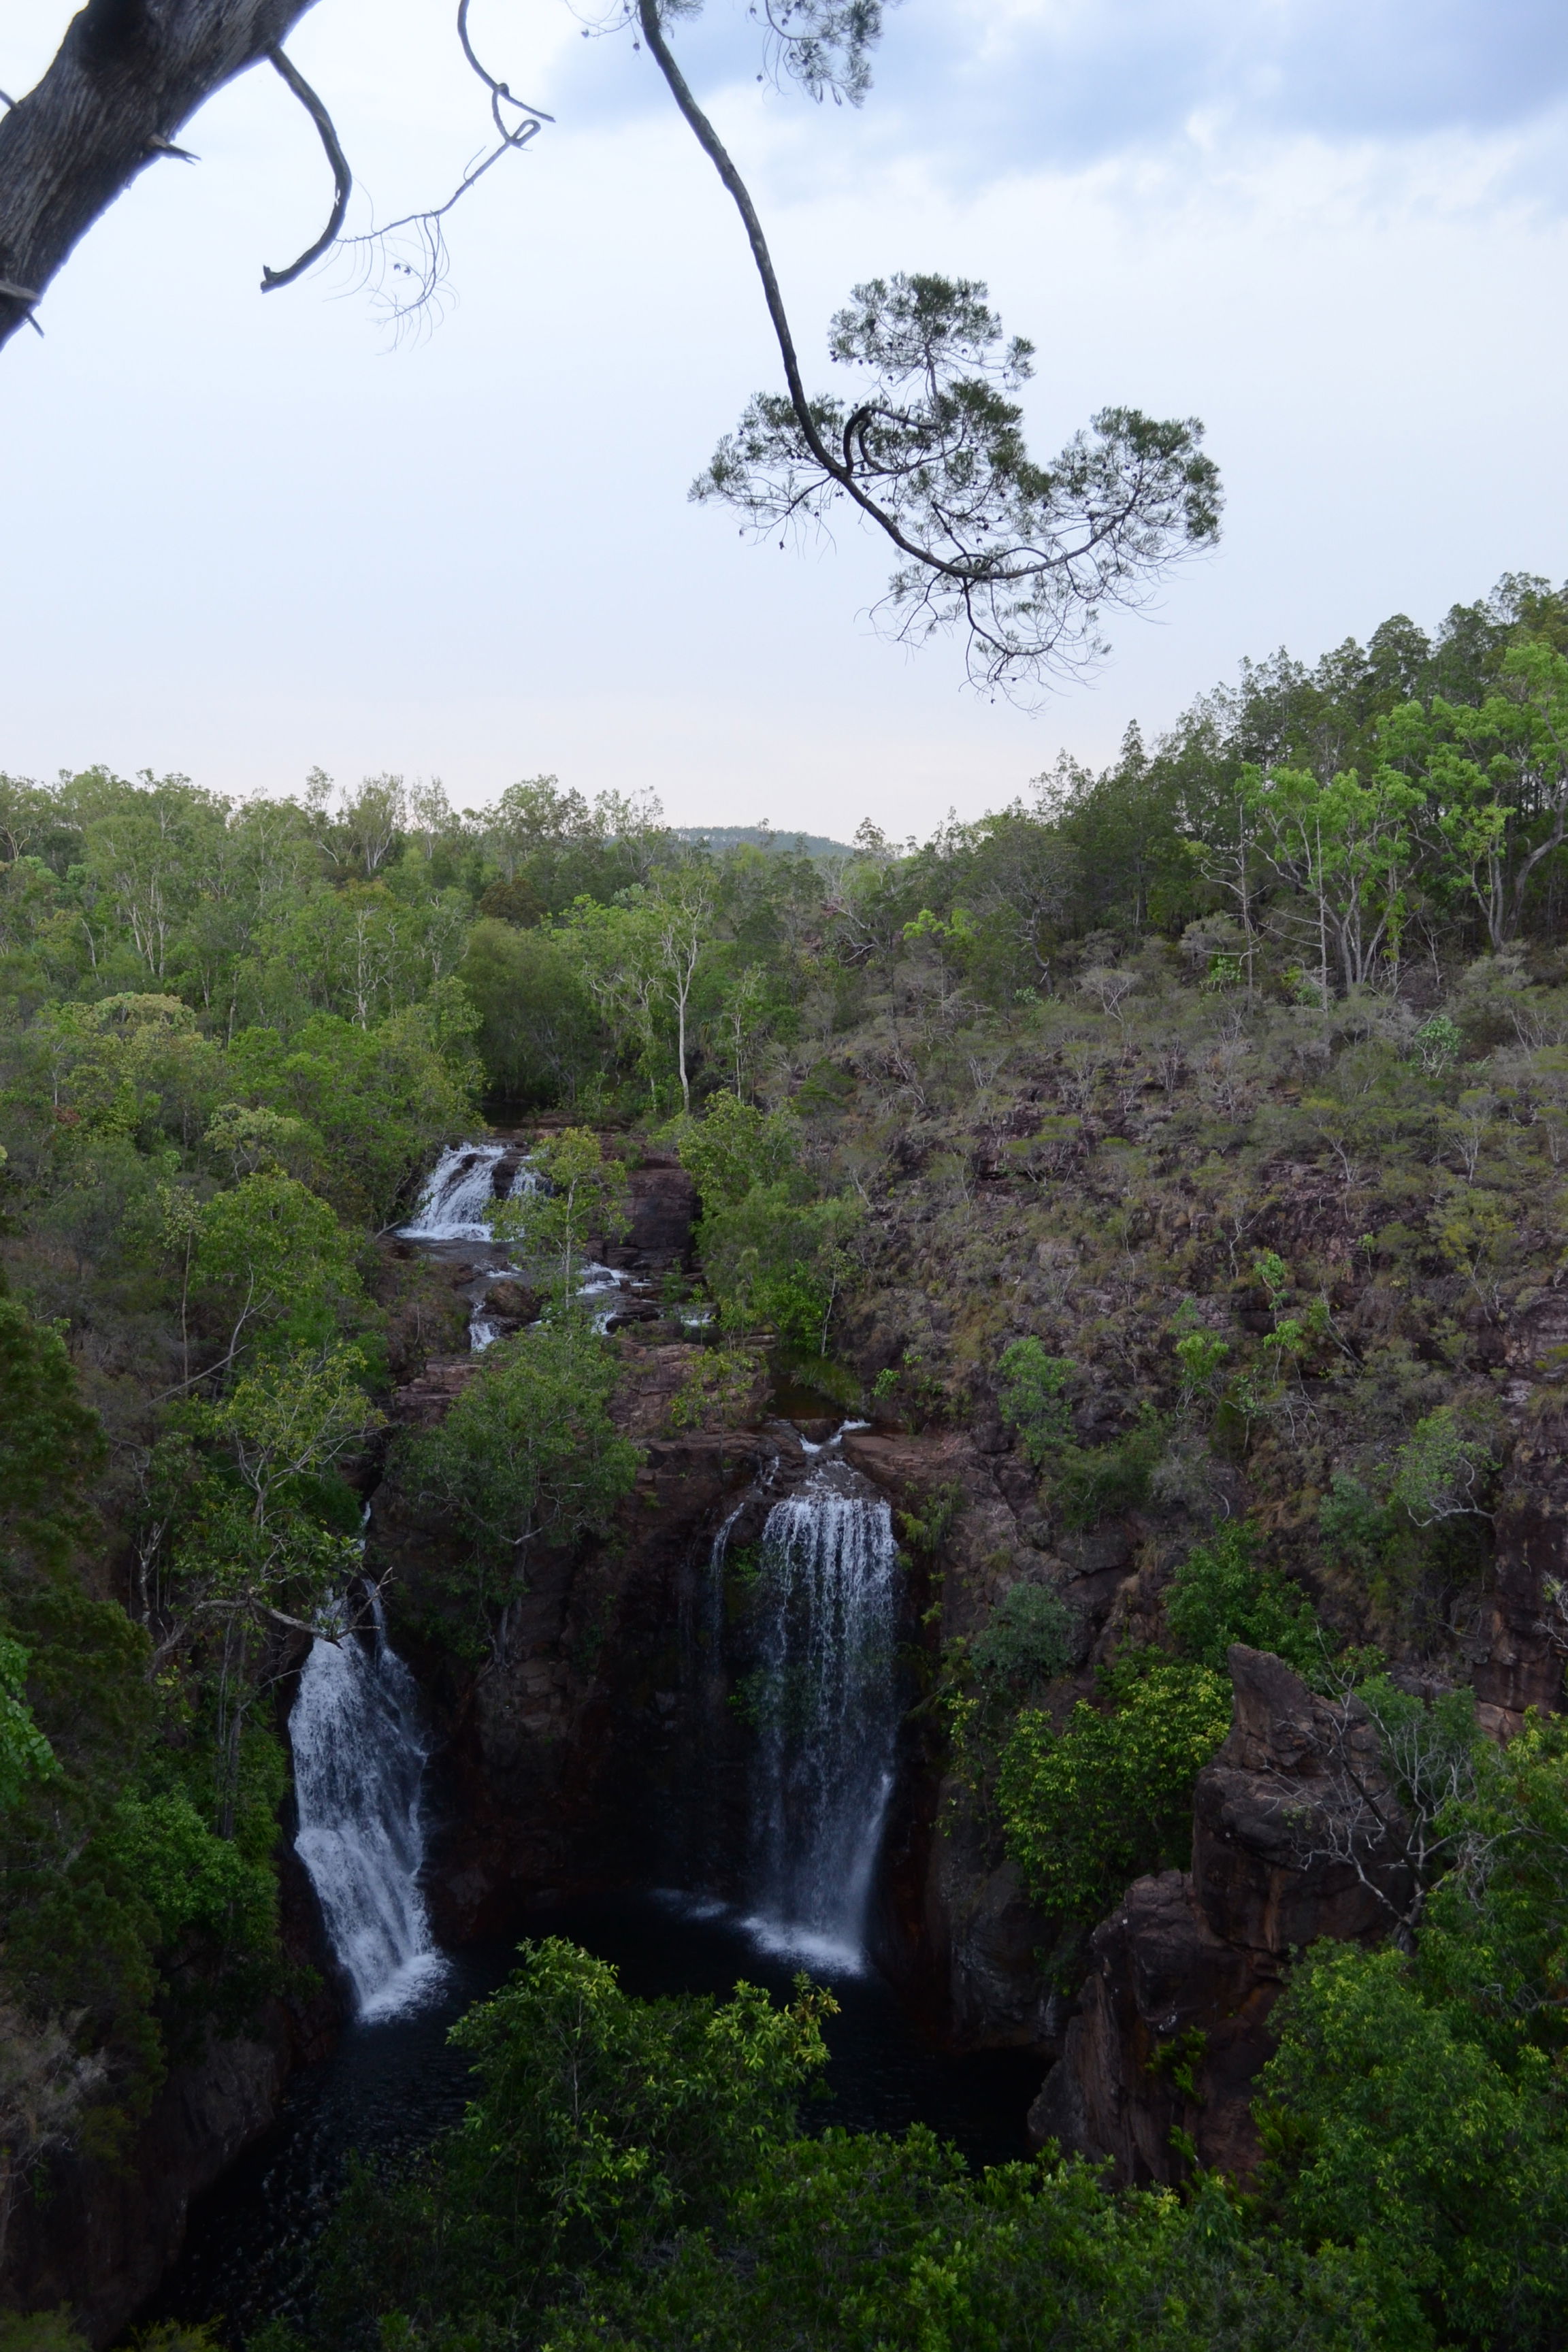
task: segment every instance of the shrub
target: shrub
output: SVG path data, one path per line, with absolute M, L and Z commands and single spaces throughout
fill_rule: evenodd
M 1180 1654 L 1194 1663 L 1221 1671 L 1232 1642 L 1276 1654 L 1302 1675 L 1321 1665 L 1325 1653 L 1322 1637 L 1312 1605 L 1274 1571 L 1254 1566 L 1258 1538 L 1245 1525 L 1229 1524 L 1221 1528 L 1209 1544 L 1195 1546 L 1175 1571 L 1165 1596 L 1166 1621 Z
M 1071 1419 L 1066 1395 L 1068 1382 L 1076 1367 L 1070 1359 L 1049 1356 L 1038 1339 L 1029 1336 L 1013 1342 L 1000 1355 L 998 1402 L 1003 1420 L 1017 1433 L 1026 1458 L 1037 1470 L 1071 1438 Z
M 969 1657 L 973 1672 L 983 1684 L 998 1685 L 1009 1692 L 1021 1692 L 1032 1685 L 1048 1682 L 1068 1670 L 1076 1654 L 1079 1621 L 1071 1609 L 1051 1587 L 1018 1583 L 1004 1596 L 986 1624 L 970 1640 Z
M 1206 1666 L 1144 1659 L 1121 1664 L 1105 1678 L 1109 1708 L 1079 1702 L 1059 1734 L 1038 1710 L 1021 1714 L 1002 1752 L 997 1791 L 1007 1849 L 1035 1896 L 1052 1916 L 1087 1922 L 1100 1916 L 1135 1875 L 1183 1864 L 1190 1848 L 1193 1788 L 1197 1773 L 1224 1738 L 1231 1721 L 1229 1680 Z

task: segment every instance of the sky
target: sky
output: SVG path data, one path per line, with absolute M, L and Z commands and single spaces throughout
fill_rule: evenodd
M 818 105 L 763 78 L 756 26 L 739 0 L 679 20 L 675 45 L 763 208 L 809 377 L 826 384 L 826 320 L 858 280 L 906 268 L 984 278 L 1005 323 L 1037 347 L 1026 421 L 1043 457 L 1108 403 L 1203 419 L 1228 501 L 1218 551 L 1173 573 L 1150 614 L 1114 620 L 1110 661 L 1029 714 L 968 690 L 951 640 L 911 653 L 879 636 L 869 616 L 890 564 L 858 528 L 801 551 L 745 542 L 725 511 L 688 503 L 687 486 L 777 362 L 737 218 L 644 53 L 560 0 L 473 0 L 471 30 L 496 71 L 555 117 L 525 153 L 507 157 L 451 215 L 449 299 L 431 332 L 398 345 L 368 289 L 342 263 L 263 298 L 258 283 L 318 234 L 331 189 L 315 132 L 279 79 L 263 68 L 221 91 L 182 134 L 201 161 L 149 170 L 77 250 L 27 332 L 0 351 L 0 770 L 43 777 L 100 761 L 242 793 L 298 791 L 308 770 L 437 777 L 464 806 L 538 772 L 584 791 L 655 792 L 674 823 L 769 822 L 845 837 L 867 814 L 898 838 L 1012 801 L 1064 751 L 1096 764 L 1134 722 L 1153 736 L 1194 696 L 1282 645 L 1307 658 L 1402 610 L 1427 627 L 1510 571 L 1567 574 L 1568 13 L 1557 0 L 906 0 L 889 10 L 866 106 Z M 357 177 L 352 227 L 438 199 L 485 139 L 484 95 L 462 65 L 445 0 L 316 0 L 289 49 L 331 110 Z M 0 89 L 16 94 L 41 75 L 71 13 L 54 0 L 14 0 L 0 16 Z

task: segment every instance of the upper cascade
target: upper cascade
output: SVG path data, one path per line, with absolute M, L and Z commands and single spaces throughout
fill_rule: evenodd
M 485 1214 L 491 1202 L 533 1188 L 532 1171 L 520 1164 L 498 1184 L 496 1177 L 501 1162 L 516 1150 L 513 1144 L 493 1140 L 465 1142 L 447 1148 L 426 1181 L 410 1222 L 397 1230 L 402 1239 L 432 1242 L 488 1242 L 493 1239 Z

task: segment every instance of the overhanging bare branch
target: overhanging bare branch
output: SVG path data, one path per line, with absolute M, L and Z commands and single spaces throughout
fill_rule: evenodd
M 352 173 L 330 115 L 323 102 L 279 45 L 268 49 L 269 61 L 313 121 L 334 173 L 335 194 L 333 205 L 325 229 L 310 247 L 285 269 L 277 272 L 264 265 L 260 290 L 270 291 L 293 282 L 335 243 L 340 233 L 353 184 Z

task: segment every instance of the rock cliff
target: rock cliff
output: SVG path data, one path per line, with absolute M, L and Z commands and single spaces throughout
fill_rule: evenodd
M 1272 2047 L 1266 2025 L 1291 1953 L 1322 1936 L 1367 1939 L 1386 1935 L 1408 1895 L 1396 1803 L 1379 1762 L 1376 1734 L 1363 1707 L 1317 1697 L 1279 1658 L 1237 1645 L 1229 1654 L 1235 1696 L 1231 1733 L 1196 1784 L 1192 1869 L 1138 1880 L 1091 1937 L 1091 1966 L 1063 2051 L 1030 2115 L 1031 2136 L 1095 2157 L 1110 2157 L 1121 2184 L 1172 2181 L 1183 2168 L 1169 2136 L 1178 2126 L 1194 2138 L 1201 2163 L 1245 2177 L 1258 2156 L 1250 2109 L 1253 2080 Z

